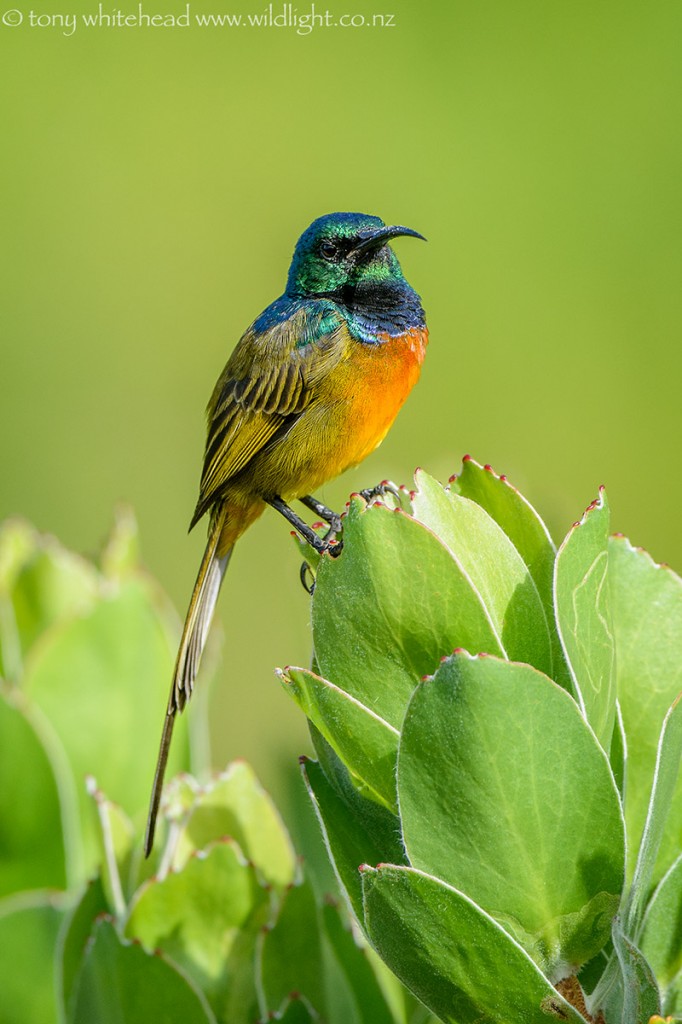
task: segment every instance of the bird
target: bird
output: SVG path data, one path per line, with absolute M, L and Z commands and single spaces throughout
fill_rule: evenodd
M 200 660 L 224 576 L 236 542 L 269 505 L 278 511 L 318 553 L 338 556 L 342 547 L 340 518 L 312 495 L 318 488 L 347 469 L 356 466 L 381 443 L 420 374 L 429 335 L 420 297 L 406 280 L 390 242 L 404 235 L 426 240 L 414 229 L 386 223 L 376 216 L 341 211 L 318 217 L 302 234 L 295 247 L 284 292 L 262 312 L 240 338 L 216 384 L 207 407 L 208 428 L 199 496 L 189 530 L 208 514 L 208 540 L 187 611 L 174 670 L 151 795 L 144 847 L 146 857 L 151 853 L 174 722 L 192 694 Z M 289 505 L 296 499 L 331 526 L 326 538 L 319 536 Z

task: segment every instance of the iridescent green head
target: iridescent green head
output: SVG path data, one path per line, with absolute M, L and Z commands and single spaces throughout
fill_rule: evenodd
M 423 238 L 417 231 L 401 226 L 388 226 L 378 217 L 355 213 L 332 213 L 316 219 L 299 239 L 294 252 L 287 283 L 286 294 L 293 297 L 338 296 L 349 288 L 353 289 L 363 285 L 375 285 L 385 282 L 396 283 L 404 281 L 399 262 L 389 245 L 391 239 L 405 235 Z

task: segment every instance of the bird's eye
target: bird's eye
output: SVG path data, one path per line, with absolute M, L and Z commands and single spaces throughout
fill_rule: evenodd
M 319 251 L 322 257 L 326 260 L 332 261 L 337 256 L 337 247 L 332 241 L 323 241 L 320 245 Z

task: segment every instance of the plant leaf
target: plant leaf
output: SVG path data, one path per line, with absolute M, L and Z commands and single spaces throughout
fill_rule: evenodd
M 320 673 L 397 728 L 401 725 L 405 707 L 416 682 L 427 672 L 434 671 L 441 657 L 460 645 L 475 650 L 502 653 L 485 609 L 470 582 L 444 546 L 429 530 L 405 513 L 378 505 L 366 507 L 361 498 L 352 500 L 344 525 L 344 550 L 342 559 L 323 558 L 319 567 L 312 611 L 314 646 Z
M 63 889 L 68 885 L 69 872 L 65 847 L 65 826 L 76 799 L 68 769 L 61 772 L 40 734 L 39 727 L 22 693 L 0 683 L 0 897 L 22 890 L 45 888 Z
M 662 726 L 649 806 L 625 914 L 625 932 L 632 937 L 637 935 L 648 894 L 655 865 L 674 796 L 682 755 L 682 694 L 680 694 L 668 712 Z
M 657 744 L 663 721 L 672 703 L 682 689 L 682 580 L 668 568 L 657 565 L 643 550 L 633 548 L 625 538 L 617 537 L 609 541 L 609 575 L 617 656 L 618 693 L 627 739 L 628 756 L 625 813 L 628 843 L 628 878 L 632 877 L 638 850 L 647 814 L 657 754 Z M 679 854 L 682 835 L 682 774 L 675 790 L 652 881 L 657 883 Z
M 152 879 L 141 887 L 132 903 L 125 931 L 127 937 L 139 939 L 148 950 L 161 949 L 190 977 L 206 996 L 219 1019 L 227 1019 L 233 1024 L 249 1024 L 257 1015 L 253 970 L 256 938 L 269 916 L 269 893 L 259 884 L 254 867 L 246 862 L 234 842 L 221 842 L 206 850 L 197 852 L 179 872 L 172 872 L 162 879 Z
M 609 510 L 605 492 L 601 487 L 599 498 L 589 506 L 580 522 L 573 525 L 557 554 L 554 583 L 556 622 L 572 678 L 574 695 L 603 748 L 609 753 L 615 718 L 616 680 L 614 631 L 612 622 L 610 590 L 608 580 L 608 554 Z
M 338 907 L 328 900 L 322 908 L 322 915 L 325 931 L 337 961 L 343 972 L 353 999 L 357 1021 L 361 1024 L 395 1024 L 395 1019 L 388 1006 L 380 985 L 367 957 L 366 950 L 359 946 L 349 928 L 345 925 Z
M 260 946 L 258 962 L 262 1014 L 276 1010 L 291 993 L 295 992 L 303 995 L 312 1008 L 323 1015 L 326 1010 L 325 981 L 319 921 L 314 892 L 309 881 L 303 880 L 289 887 L 284 895 L 274 924 L 264 932 Z
M 6 898 L 0 902 L 0 983 L 2 1024 L 27 1024 L 32 1021 L 44 1024 L 57 1024 L 56 980 L 55 975 L 55 947 L 64 912 L 59 897 L 49 893 L 37 891 Z
M 648 1021 L 651 1016 L 661 1011 L 660 997 L 653 972 L 640 950 L 623 934 L 619 922 L 615 920 L 613 928 L 614 955 L 604 978 L 588 1001 L 593 1013 L 598 1009 L 602 1009 L 607 1024 L 641 1024 Z M 600 998 L 600 993 L 605 987 L 606 993 L 605 998 Z
M 526 1024 L 548 1024 L 552 1019 L 584 1024 L 584 1020 L 553 988 L 520 946 L 488 915 L 468 897 L 437 878 L 408 867 L 381 865 L 375 869 L 366 867 L 362 874 L 366 927 L 375 948 L 398 977 L 446 1024 L 507 1024 L 511 1021 L 522 1021 Z
M 128 943 L 118 938 L 110 919 L 100 919 L 96 924 L 78 977 L 68 1024 L 148 1024 L 152 1021 L 156 1024 L 216 1024 L 216 1020 L 199 990 L 159 953 L 149 954 L 138 944 Z
M 246 857 L 252 861 L 267 882 L 281 890 L 293 882 L 296 865 L 295 854 L 289 835 L 271 798 L 262 787 L 250 765 L 243 761 L 233 761 L 227 768 L 212 779 L 198 794 L 186 822 L 181 830 L 172 864 L 178 871 L 196 850 L 203 849 L 215 840 L 230 837 L 236 841 Z
M 658 885 L 647 908 L 643 923 L 640 945 L 643 954 L 651 965 L 657 979 L 663 988 L 667 988 L 682 970 L 682 853 Z
M 96 919 L 108 913 L 111 908 L 107 902 L 101 879 L 97 876 L 87 884 L 80 898 L 65 920 L 59 936 L 57 947 L 59 1002 L 67 1016 L 71 1014 L 74 988 L 88 942 L 94 928 Z
M 547 617 L 535 583 L 525 563 L 509 538 L 483 508 L 470 499 L 446 490 L 434 479 L 420 469 L 415 476 L 417 491 L 411 496 L 415 517 L 425 525 L 445 544 L 461 570 L 478 594 L 492 624 L 502 652 L 512 660 L 525 661 L 549 675 L 552 671 L 551 645 Z
M 318 762 L 306 760 L 302 763 L 303 776 L 321 827 L 329 856 L 340 884 L 359 922 L 363 921 L 361 880 L 359 870 L 360 864 L 390 859 L 401 862 L 405 856 L 399 838 L 399 823 L 397 818 L 383 807 L 361 796 L 349 782 L 345 791 L 332 784 Z
M 164 708 L 175 651 L 174 638 L 142 579 L 132 578 L 115 589 L 110 597 L 97 603 L 90 613 L 50 631 L 33 651 L 26 665 L 22 689 L 34 700 L 53 727 L 69 759 L 80 800 L 81 821 L 86 852 L 86 870 L 92 870 L 98 861 L 97 828 L 83 781 L 88 774 L 94 775 L 105 792 L 131 816 L 145 814 L 156 753 L 148 737 L 158 734 L 160 709 Z M 185 721 L 179 721 L 170 754 L 169 775 L 187 762 Z
M 453 491 L 476 502 L 493 518 L 509 538 L 527 566 L 536 586 L 544 607 L 550 634 L 552 648 L 553 670 L 552 678 L 565 688 L 570 689 L 570 676 L 556 627 L 554 612 L 553 578 L 556 549 L 545 524 L 531 504 L 504 476 L 498 476 L 490 466 L 483 467 L 470 457 L 464 457 L 461 473 L 452 481 L 451 487 Z
M 406 713 L 398 759 L 398 788 L 404 840 L 410 863 L 467 893 L 523 944 L 551 978 L 564 976 L 566 965 L 576 968 L 597 953 L 609 938 L 610 922 L 618 906 L 623 881 L 624 837 L 618 794 L 606 758 L 568 693 L 529 666 L 457 653 L 443 663 L 433 678 L 418 687 Z
M 367 784 L 384 804 L 395 813 L 396 809 L 395 773 L 399 733 L 376 713 L 335 685 L 307 670 L 289 667 L 279 675 L 284 687 L 350 770 Z

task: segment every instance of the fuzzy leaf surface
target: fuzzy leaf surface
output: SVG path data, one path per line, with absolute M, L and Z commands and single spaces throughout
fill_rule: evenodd
M 398 819 L 386 809 L 362 796 L 348 783 L 345 791 L 331 782 L 318 762 L 306 761 L 302 767 L 304 779 L 321 827 L 329 855 L 340 883 L 359 921 L 363 920 L 361 879 L 359 871 L 360 864 L 392 860 L 400 864 L 404 859 L 404 852 L 401 845 Z
M 602 488 L 598 500 L 589 507 L 580 522 L 573 526 L 557 553 L 554 584 L 556 621 L 573 682 L 573 692 L 584 714 L 607 753 L 610 749 L 616 711 L 616 683 L 615 646 L 608 575 L 608 541 L 610 518 L 606 495 Z
M 350 770 L 371 788 L 380 800 L 395 813 L 396 809 L 395 774 L 399 733 L 376 713 L 335 685 L 307 670 L 298 668 L 288 668 L 280 677 L 285 689 L 292 697 Z
M 405 846 L 411 864 L 465 892 L 515 936 L 551 977 L 565 965 L 579 966 L 598 952 L 609 938 L 611 920 L 618 906 L 623 882 L 624 844 L 623 825 L 617 791 L 605 756 L 572 699 L 562 688 L 529 666 L 461 652 L 444 661 L 433 678 L 419 686 L 410 703 L 403 728 L 398 765 L 398 789 Z
M 426 527 L 401 511 L 375 505 L 366 508 L 362 499 L 353 499 L 344 524 L 344 553 L 340 559 L 323 558 L 319 567 L 312 611 L 314 646 L 320 675 L 342 688 L 396 728 L 400 728 L 406 704 L 419 678 L 435 669 L 441 657 L 457 646 L 503 654 L 492 625 L 478 593 L 446 548 Z
M 552 671 L 551 644 L 547 617 L 535 583 L 527 566 L 509 538 L 489 514 L 475 501 L 443 488 L 437 481 L 421 470 L 415 476 L 417 490 L 412 499 L 415 517 L 430 529 L 446 546 L 479 595 L 492 624 L 501 649 L 510 660 L 525 661 L 549 675 Z
M 362 877 L 366 928 L 373 944 L 382 958 L 407 987 L 445 1024 L 507 1024 L 511 1021 L 522 1021 L 526 1024 L 548 1024 L 553 1020 L 584 1024 L 584 1020 L 553 988 L 520 946 L 488 915 L 468 897 L 439 879 L 411 868 L 389 865 L 381 865 L 377 868 L 364 868 Z
M 617 656 L 618 695 L 627 739 L 627 781 L 625 801 L 625 813 L 628 841 L 628 878 L 632 876 L 647 815 L 662 723 L 673 702 L 682 689 L 682 579 L 668 568 L 658 565 L 643 550 L 634 548 L 625 538 L 615 537 L 609 541 L 609 575 Z M 682 848 L 682 772 L 676 785 L 652 880 L 657 883 L 674 861 Z

